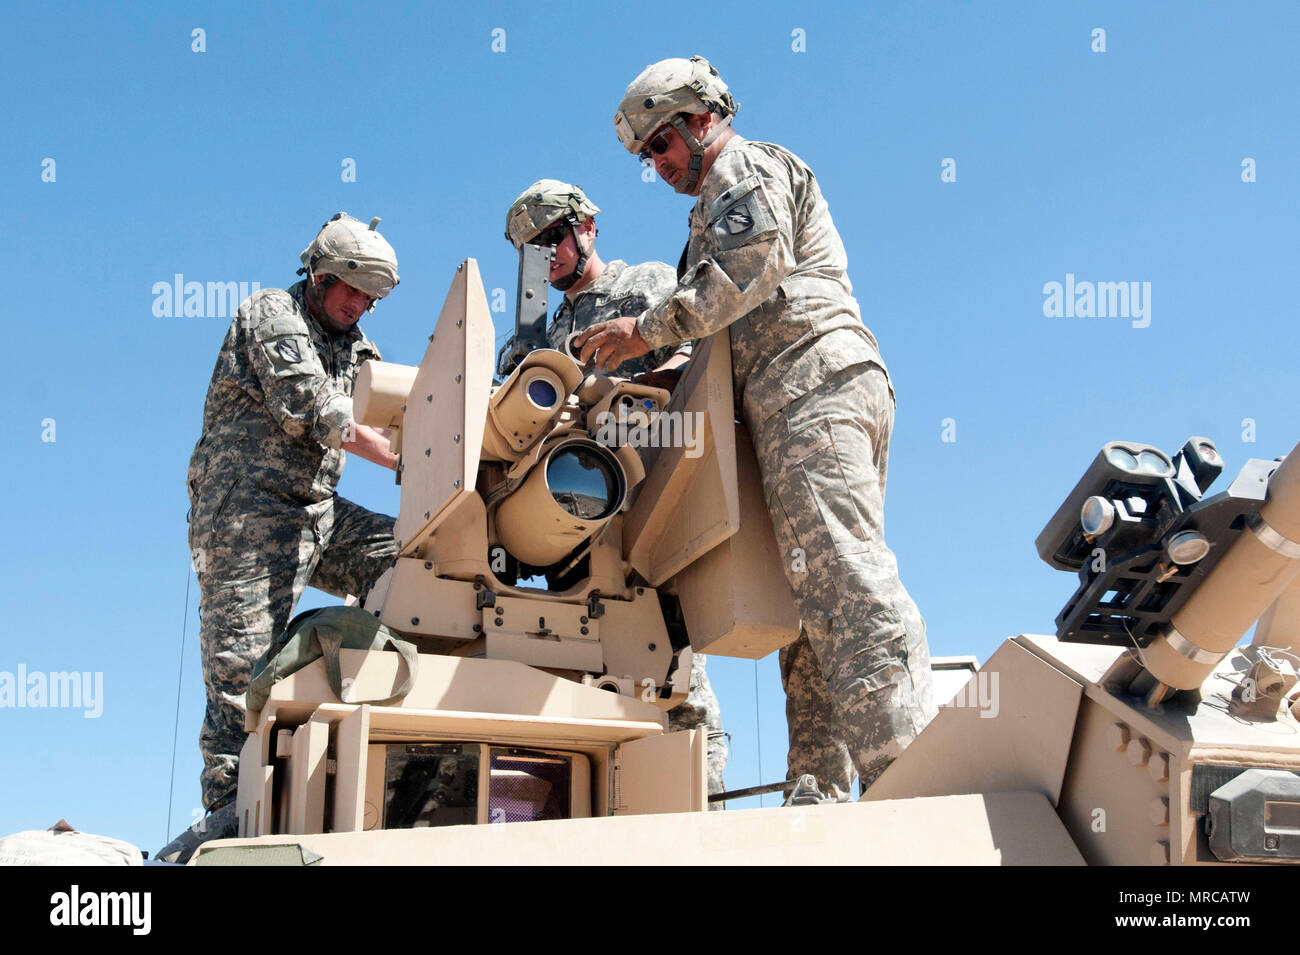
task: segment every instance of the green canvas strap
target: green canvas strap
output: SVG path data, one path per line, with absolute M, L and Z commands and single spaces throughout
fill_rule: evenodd
M 384 707 L 399 702 L 408 694 L 413 685 L 417 671 L 418 663 L 414 646 L 408 642 L 388 636 L 382 638 L 382 645 L 377 647 L 372 645 L 371 650 L 392 648 L 400 655 L 406 666 L 407 674 L 406 678 L 393 695 L 383 699 L 355 699 L 344 702 L 372 704 Z M 335 695 L 343 702 L 343 690 L 339 655 L 343 639 L 342 634 L 335 630 L 322 634 L 318 628 L 312 626 L 312 635 L 322 650 L 328 683 Z

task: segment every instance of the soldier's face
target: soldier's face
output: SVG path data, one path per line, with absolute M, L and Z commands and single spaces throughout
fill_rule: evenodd
M 689 191 L 682 187 L 688 175 L 691 158 L 691 151 L 677 130 L 671 126 L 666 125 L 647 138 L 646 143 L 652 142 L 657 136 L 662 136 L 668 146 L 662 154 L 656 154 L 651 150 L 651 155 L 657 174 L 679 194 L 699 195 L 699 182 Z M 698 141 L 707 133 L 709 114 L 689 115 L 686 119 L 687 127 Z M 705 177 L 701 174 L 700 181 Z
M 555 248 L 554 257 L 551 263 L 549 273 L 549 279 L 552 284 L 557 280 L 569 275 L 576 268 L 578 253 L 573 229 L 566 229 L 564 237 Z
M 563 288 L 557 282 L 571 275 L 577 267 L 579 256 L 578 239 L 582 241 L 584 250 L 591 251 L 595 231 L 594 220 L 590 216 L 574 227 L 565 229 L 565 236 L 555 248 L 554 257 L 549 270 L 549 280 L 554 287 Z
M 366 293 L 351 286 L 340 280 L 333 283 L 325 292 L 321 301 L 321 308 L 329 322 L 336 331 L 346 330 L 356 324 L 369 307 L 372 300 Z

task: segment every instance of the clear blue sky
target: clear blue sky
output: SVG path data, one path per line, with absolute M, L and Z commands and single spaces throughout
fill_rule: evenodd
M 1300 438 L 1295 413 L 1298 169 L 1296 3 L 720 3 L 687 9 L 491 3 L 472 5 L 369 3 L 8 5 L 0 16 L 8 128 L 0 165 L 6 226 L 0 242 L 13 314 L 2 420 L 7 491 L 0 500 L 0 596 L 5 624 L 0 671 L 101 671 L 104 710 L 0 709 L 0 834 L 68 821 L 154 850 L 164 842 L 179 673 L 180 732 L 172 831 L 199 807 L 197 738 L 204 704 L 197 648 L 197 587 L 187 593 L 185 472 L 226 317 L 156 317 L 153 284 L 173 280 L 292 284 L 299 252 L 333 211 L 380 217 L 401 261 L 402 286 L 362 323 L 390 361 L 418 363 L 458 261 L 475 256 L 488 289 L 505 288 L 512 321 L 516 258 L 502 235 L 509 200 L 539 176 L 578 181 L 601 207 L 599 247 L 605 258 L 677 260 L 691 202 L 642 176 L 616 139 L 611 120 L 625 86 L 649 61 L 701 53 L 715 62 L 740 102 L 739 132 L 791 148 L 816 171 L 845 243 L 863 318 L 878 338 L 900 397 L 889 468 L 888 539 L 927 622 L 932 653 L 989 655 L 1009 634 L 1049 631 L 1075 580 L 1039 562 L 1032 541 L 1104 441 L 1126 437 L 1174 450 L 1192 433 L 1215 438 L 1233 474 L 1249 458 L 1282 455 Z M 732 739 L 732 788 L 784 775 L 783 697 L 772 657 L 753 663 L 713 658 L 709 667 Z M 1082 280 L 1151 283 L 1148 327 L 1121 318 L 1045 317 L 1043 286 Z M 339 491 L 376 510 L 396 511 L 391 474 L 353 459 Z M 1105 52 L 1092 52 L 1094 28 L 1105 29 Z M 955 159 L 956 182 L 942 181 L 944 159 Z M 204 29 L 205 53 L 193 52 L 193 29 Z M 344 159 L 355 160 L 355 182 L 342 181 Z

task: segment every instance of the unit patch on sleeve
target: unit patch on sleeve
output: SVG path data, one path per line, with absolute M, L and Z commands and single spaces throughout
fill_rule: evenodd
M 747 177 L 726 191 L 714 201 L 709 218 L 710 228 L 717 244 L 723 250 L 731 249 L 750 242 L 756 238 L 774 231 L 776 227 L 775 218 L 771 211 L 759 177 L 755 174 Z
M 278 352 L 281 358 L 286 362 L 290 364 L 296 364 L 302 361 L 302 356 L 297 341 L 293 338 L 286 337 L 280 340 L 276 346 Z

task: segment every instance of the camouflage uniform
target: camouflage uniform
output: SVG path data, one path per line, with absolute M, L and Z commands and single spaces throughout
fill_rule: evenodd
M 722 148 L 704 179 L 690 219 L 690 236 L 677 290 L 638 322 L 641 335 L 652 348 L 729 329 L 737 407 L 753 437 L 774 529 L 803 624 L 800 638 L 780 654 L 790 733 L 789 778 L 811 772 L 824 787 L 850 791 L 853 767 L 868 786 L 935 714 L 924 622 L 898 577 L 896 562 L 883 537 L 883 497 L 895 398 L 875 339 L 863 325 L 846 273 L 846 254 L 813 174 L 796 156 L 776 145 L 747 141 L 736 135 Z
M 188 480 L 191 507 L 189 539 L 201 589 L 201 649 L 208 703 L 200 743 L 206 765 L 200 779 L 207 808 L 235 793 L 238 755 L 244 741 L 244 699 L 253 663 L 289 621 L 305 586 L 309 584 L 336 595 L 364 595 L 396 556 L 392 518 L 369 511 L 334 494 L 346 457 L 341 447 L 351 426 L 353 382 L 361 363 L 380 354 L 356 326 L 332 335 L 308 314 L 302 282 L 287 291 L 264 288 L 243 303 L 224 340 L 207 394 L 202 435 L 190 460 Z
M 676 287 L 676 276 L 672 267 L 662 262 L 648 262 L 630 266 L 620 259 L 607 264 L 598 277 L 562 304 L 556 311 L 547 330 L 547 337 L 551 347 L 562 350 L 569 336 L 592 325 L 624 315 L 639 315 L 668 296 Z M 723 772 L 727 759 L 725 735 L 722 728 L 719 705 L 706 673 L 704 655 L 694 653 L 689 693 L 684 702 L 669 712 L 670 730 L 704 729 L 708 735 L 708 788 L 710 793 L 724 792 Z M 677 346 L 669 345 L 620 366 L 619 375 L 628 377 L 655 369 L 676 354 L 691 354 L 691 342 Z

